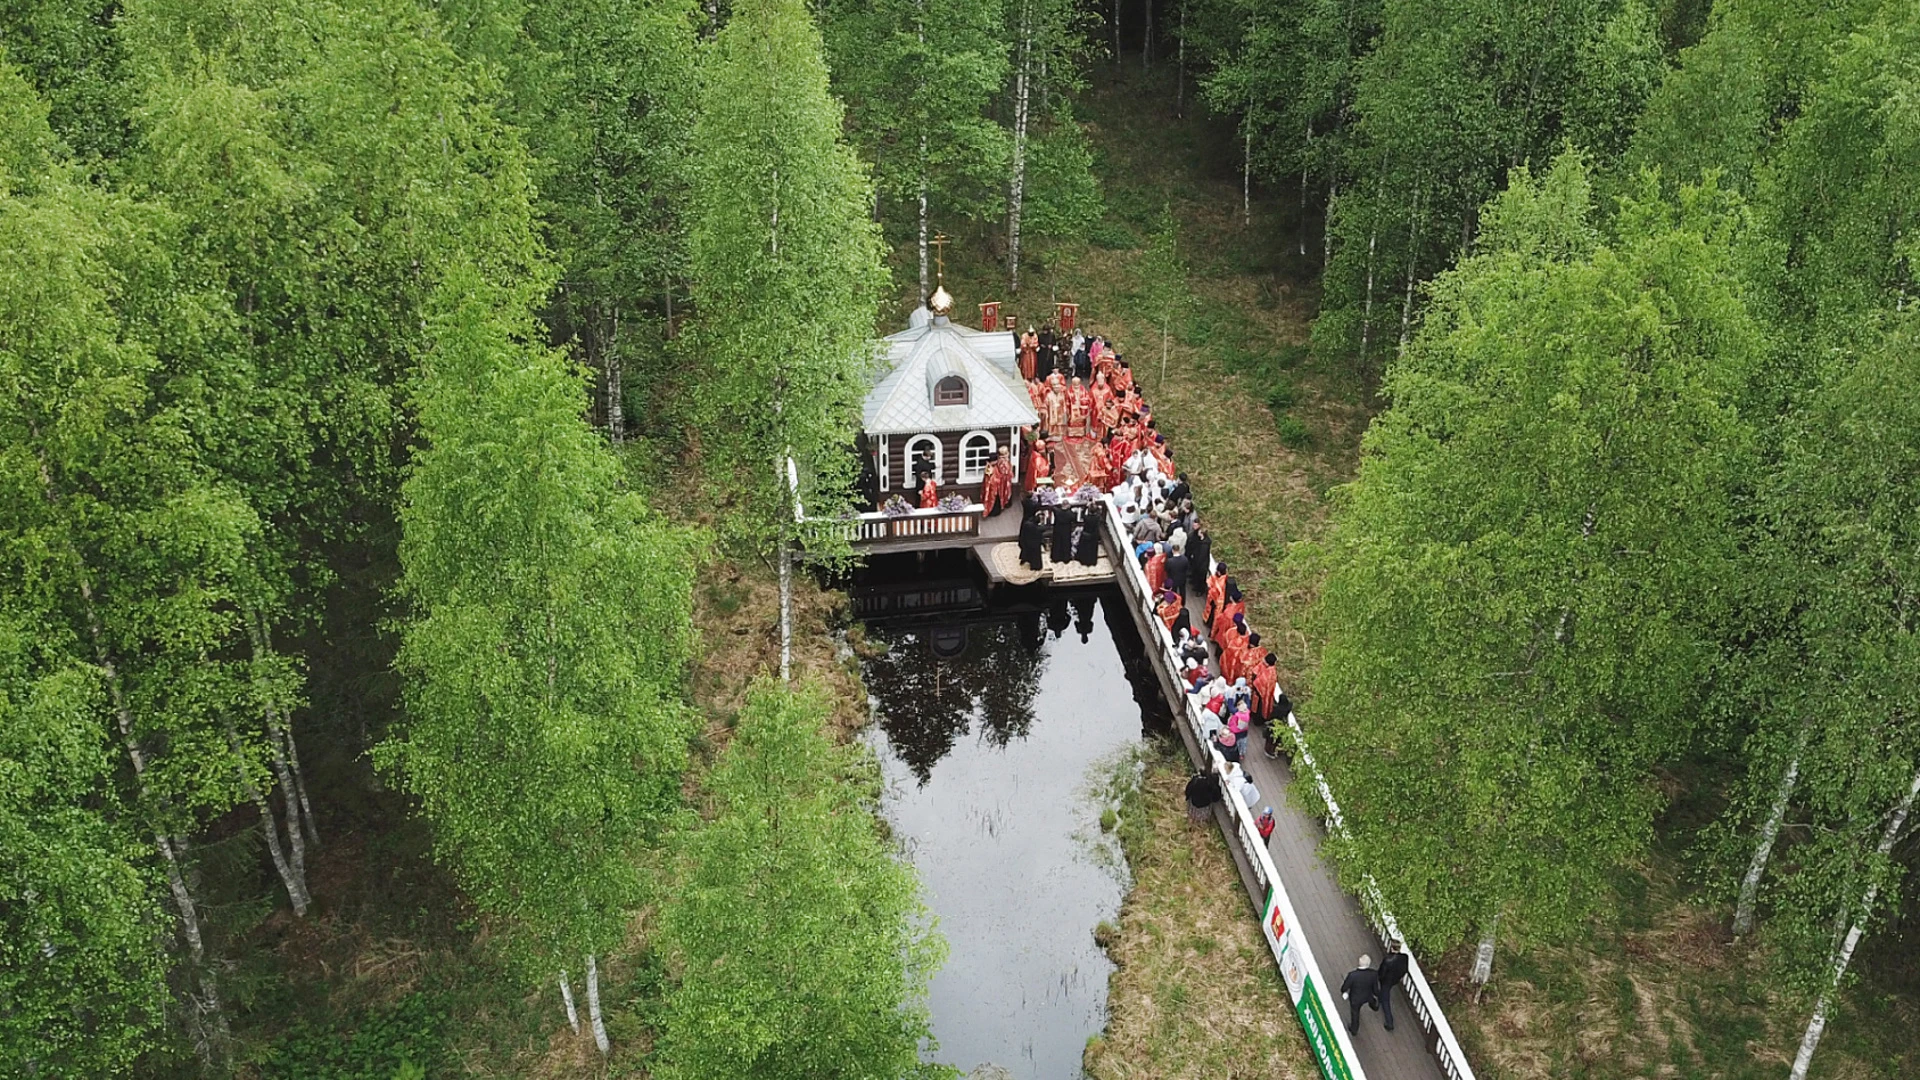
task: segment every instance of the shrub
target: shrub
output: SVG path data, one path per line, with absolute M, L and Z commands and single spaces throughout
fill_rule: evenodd
M 1309 442 L 1309 433 L 1305 424 L 1295 416 L 1281 416 L 1276 423 L 1277 433 L 1282 444 L 1293 449 L 1300 449 Z

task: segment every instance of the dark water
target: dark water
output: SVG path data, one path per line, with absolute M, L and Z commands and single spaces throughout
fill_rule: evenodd
M 1099 829 L 1100 783 L 1146 731 L 1167 731 L 1167 713 L 1140 649 L 1137 633 L 1116 592 L 1022 590 L 984 602 L 984 583 L 970 577 L 965 563 L 871 568 L 852 590 L 857 609 L 916 609 L 915 616 L 869 614 L 868 637 L 888 650 L 863 666 L 878 716 L 870 737 L 889 785 L 884 811 L 919 873 L 951 953 L 931 985 L 932 1023 L 940 1048 L 930 1057 L 967 1071 L 992 1063 L 1031 1080 L 1078 1078 L 1084 1042 L 1104 1028 L 1108 960 L 1092 940 L 1095 925 L 1116 918 L 1124 886 L 1125 866 Z

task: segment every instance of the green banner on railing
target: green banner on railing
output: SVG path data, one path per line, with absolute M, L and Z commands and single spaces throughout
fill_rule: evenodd
M 1312 977 L 1307 975 L 1305 991 L 1296 1005 L 1296 1010 L 1314 1053 L 1315 1059 L 1325 1080 L 1352 1080 L 1353 1074 L 1330 1027 L 1332 1022 L 1326 1014 Z
M 1270 886 L 1263 912 L 1262 927 L 1277 957 L 1282 974 L 1320 1071 L 1325 1080 L 1353 1080 L 1353 1071 L 1331 1026 L 1338 1018 L 1329 1018 L 1311 970 L 1302 958 L 1297 927 L 1288 924 L 1278 891 Z

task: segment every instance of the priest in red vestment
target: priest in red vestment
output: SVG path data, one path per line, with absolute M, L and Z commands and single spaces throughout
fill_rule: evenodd
M 1051 464 L 1045 439 L 1036 439 L 1032 443 L 1023 480 L 1023 488 L 1026 493 L 1032 493 L 1041 478 L 1051 478 Z
M 938 481 L 934 476 L 929 476 L 920 491 L 920 501 L 919 505 L 921 509 L 937 509 L 939 498 Z
M 1165 565 L 1167 556 L 1163 544 L 1156 543 L 1153 550 L 1144 567 L 1145 575 L 1151 592 L 1158 594 L 1164 590 L 1166 580 Z
M 1039 342 L 1033 327 L 1029 327 L 1026 333 L 1019 338 L 1018 365 L 1023 379 L 1030 380 L 1035 379 L 1037 353 Z
M 1104 372 L 1096 372 L 1089 394 L 1092 402 L 1092 420 L 1093 436 L 1104 443 L 1118 421 L 1119 413 L 1115 398 Z
M 995 516 L 1010 505 L 1013 492 L 1014 472 L 1006 446 L 998 448 L 995 459 L 988 465 L 983 482 L 982 501 L 987 516 Z
M 1035 379 L 1031 379 L 1025 382 L 1036 416 L 1044 418 L 1047 392 L 1046 384 L 1042 381 Z
M 1053 380 L 1049 380 L 1042 418 L 1049 434 L 1057 436 L 1065 432 L 1067 425 L 1067 397 L 1063 387 L 1056 384 Z
M 1277 657 L 1269 651 L 1261 660 L 1253 665 L 1253 674 L 1249 681 L 1254 692 L 1252 713 L 1256 720 L 1263 722 L 1284 721 L 1284 717 L 1273 716 L 1273 708 L 1277 686 Z
M 1206 592 L 1207 600 L 1204 613 L 1206 623 L 1211 626 L 1217 613 L 1224 602 L 1227 578 L 1225 564 L 1220 564 L 1206 578 Z

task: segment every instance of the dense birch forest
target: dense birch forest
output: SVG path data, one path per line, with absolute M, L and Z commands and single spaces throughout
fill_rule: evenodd
M 1920 775 L 1920 11 L 1906 0 L 405 0 L 0 0 L 0 977 L 0 1074 L 26 1077 L 479 1075 L 445 1047 L 450 1024 L 577 1034 L 613 1073 L 692 1078 L 928 1076 L 926 987 L 943 954 L 914 877 L 877 821 L 873 760 L 832 725 L 832 692 L 792 673 L 797 503 L 823 517 L 853 508 L 859 405 L 902 298 L 928 293 L 940 233 L 1021 312 L 1045 308 L 1035 275 L 1089 245 L 1119 247 L 1103 149 L 1131 136 L 1086 121 L 1089 89 L 1124 65 L 1141 73 L 1140 124 L 1212 125 L 1239 204 L 1221 208 L 1305 267 L 1313 357 L 1366 386 L 1371 426 L 1318 534 L 1274 538 L 1307 641 L 1293 696 L 1352 829 L 1333 855 L 1354 883 L 1371 874 L 1422 954 L 1463 957 L 1463 994 L 1603 914 L 1619 874 L 1643 861 L 1683 789 L 1710 808 L 1684 839 L 1691 888 L 1762 967 L 1798 1044 L 1766 1047 L 1794 1079 L 1822 1074 L 1821 1035 L 1861 995 L 1860 958 L 1902 948 Z M 426 992 L 352 1005 L 353 1031 L 325 1028 L 294 968 L 300 929 L 350 910 L 340 863 L 383 868 L 351 894 L 356 933 L 375 944 L 438 934 L 499 992 L 460 1010 Z M 702 574 L 723 559 L 778 575 L 780 656 L 722 710 L 697 695 Z M 1151 222 L 1137 298 L 1160 364 L 1191 321 L 1180 225 L 1168 201 Z M 1283 229 L 1255 215 L 1256 199 L 1298 207 Z

